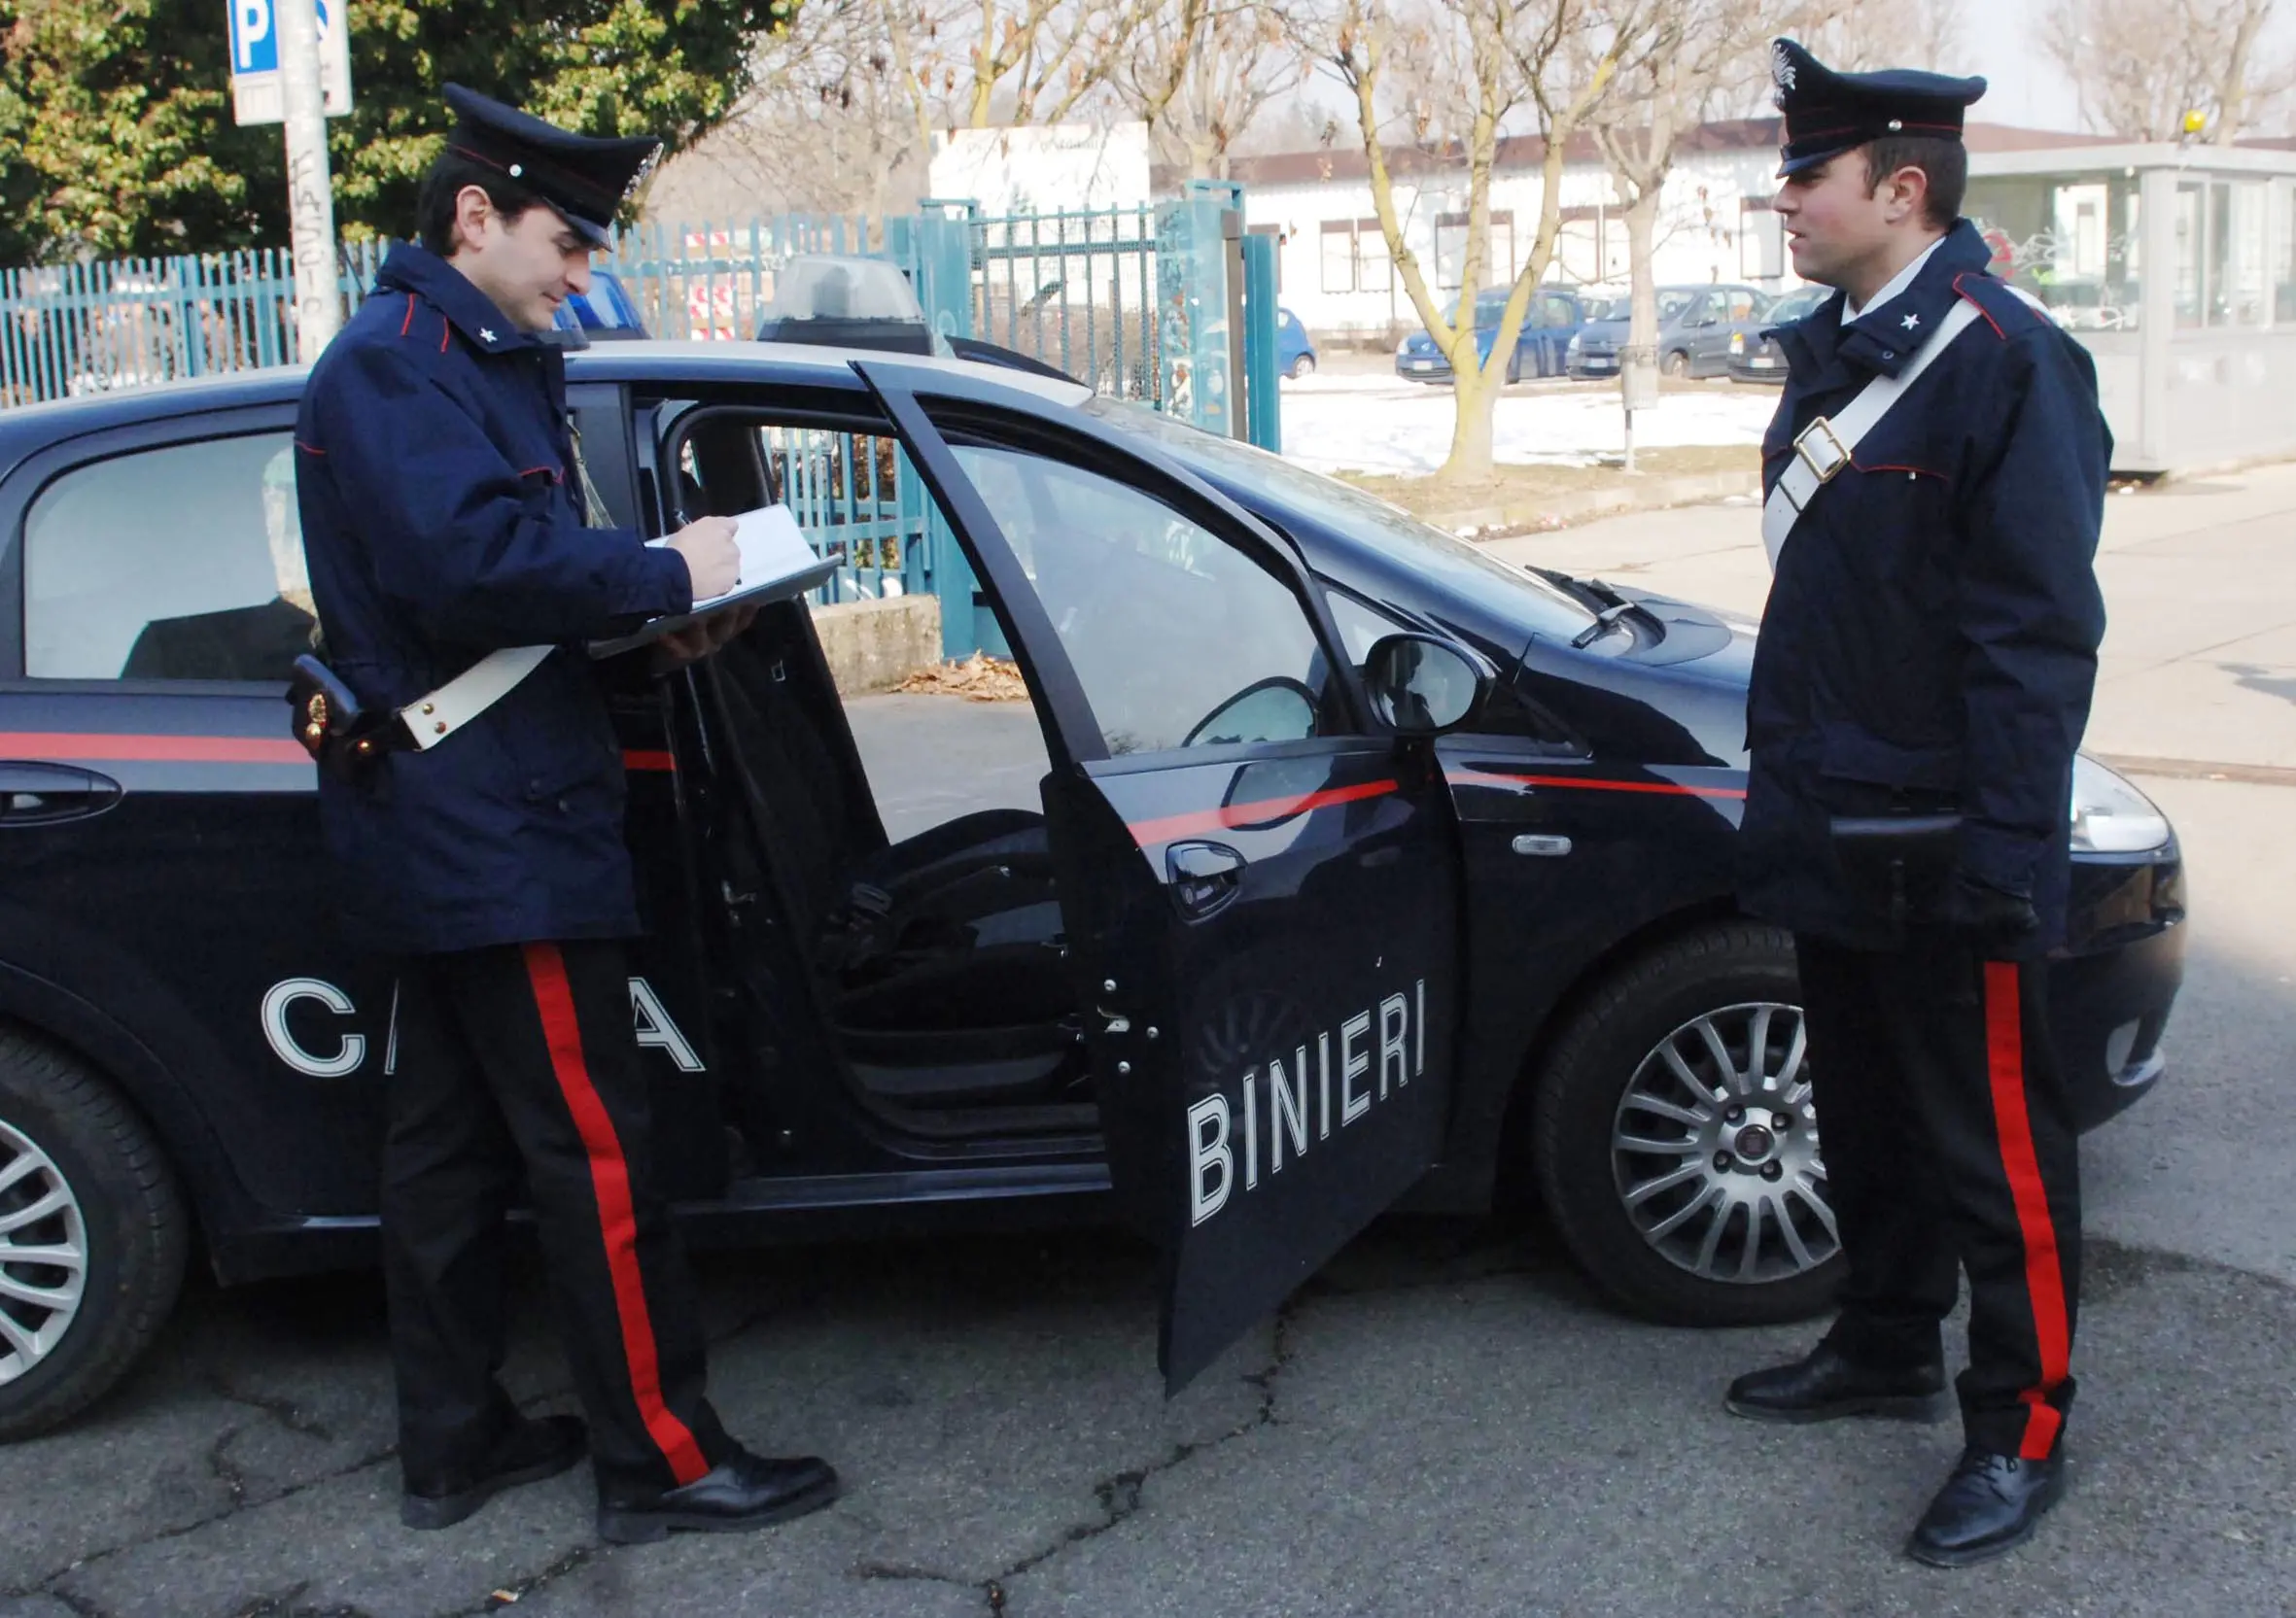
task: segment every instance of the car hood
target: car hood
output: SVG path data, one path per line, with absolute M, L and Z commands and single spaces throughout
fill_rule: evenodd
M 1586 322 L 1580 329 L 1579 335 L 1588 344 L 1599 342 L 1618 344 L 1626 340 L 1630 327 L 1629 320 L 1604 319 Z

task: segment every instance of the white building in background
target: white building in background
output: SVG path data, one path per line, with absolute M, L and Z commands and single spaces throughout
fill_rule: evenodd
M 1386 342 L 1420 324 L 1388 256 L 1372 198 L 1367 160 L 1360 150 L 1337 145 L 1328 150 L 1235 159 L 1231 176 L 1243 184 L 1247 229 L 1277 237 L 1281 300 L 1320 338 Z M 1767 206 L 1777 185 L 1778 120 L 1757 119 L 1708 123 L 1686 136 L 1663 190 L 1652 265 L 1658 284 L 1740 282 L 1778 292 L 1798 284 L 1786 258 L 1779 221 Z M 1626 235 L 1616 186 L 1590 139 L 1573 144 L 1561 175 L 1561 229 L 1548 276 L 1551 281 L 1623 291 L 1629 275 Z M 1467 176 L 1464 160 L 1401 147 L 1388 154 L 1397 208 L 1410 249 L 1432 269 L 1431 288 L 1447 302 L 1458 290 L 1466 240 Z M 1490 261 L 1482 277 L 1485 287 L 1509 284 L 1532 252 L 1542 201 L 1544 143 L 1533 136 L 1502 141 L 1492 186 Z M 1972 123 L 1965 133 L 1973 155 L 2104 145 L 2097 137 Z

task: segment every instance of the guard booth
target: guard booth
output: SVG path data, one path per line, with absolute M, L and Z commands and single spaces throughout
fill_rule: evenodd
M 2104 409 L 2115 438 L 2114 471 L 2129 474 L 2190 472 L 2245 461 L 2296 455 L 2296 151 L 2262 148 L 2129 144 L 1973 154 L 1966 211 L 1995 247 L 1994 270 L 2039 299 L 2095 356 Z

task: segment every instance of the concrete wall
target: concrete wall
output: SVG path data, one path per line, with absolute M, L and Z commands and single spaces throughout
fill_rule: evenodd
M 861 601 L 813 607 L 813 623 L 841 696 L 852 697 L 895 686 L 914 672 L 937 666 L 942 660 L 940 608 L 936 596 L 919 594 L 875 601 Z

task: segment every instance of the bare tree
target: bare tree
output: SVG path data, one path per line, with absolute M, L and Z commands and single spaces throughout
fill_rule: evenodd
M 862 200 L 869 218 L 881 219 L 922 184 L 924 146 L 913 118 L 913 103 L 893 57 L 885 23 L 885 0 L 813 0 L 796 10 L 785 32 L 762 41 L 753 67 L 752 87 L 729 120 L 687 158 L 666 189 L 676 194 L 662 200 L 690 207 L 686 197 L 729 198 L 738 209 L 847 213 Z
M 2139 140 L 2170 141 L 2184 135 L 2188 116 L 2198 117 L 2215 143 L 2230 144 L 2257 125 L 2296 85 L 2296 55 L 2268 52 L 2264 39 L 2281 0 L 2053 0 L 2036 24 L 2036 42 L 2074 81 L 2085 120 L 2096 129 Z
M 898 77 L 908 93 L 921 141 L 928 145 L 931 130 L 1061 122 L 1074 115 L 1107 84 L 1132 32 L 1161 0 L 874 0 L 883 12 L 887 44 Z
M 1306 24 L 1316 56 L 1354 97 L 1357 132 L 1367 156 L 1374 204 L 1390 257 L 1422 322 L 1451 364 L 1455 415 L 1451 447 L 1438 478 L 1457 483 L 1486 479 L 1493 467 L 1493 413 L 1537 285 L 1550 263 L 1561 222 L 1561 184 L 1568 143 L 1581 132 L 1618 70 L 1613 40 L 1635 37 L 1660 0 L 1632 0 L 1608 23 L 1592 15 L 1592 0 L 1444 0 L 1417 16 L 1399 14 L 1398 0 L 1340 0 L 1337 13 Z M 1445 319 L 1405 232 L 1387 152 L 1398 136 L 1434 151 L 1446 166 L 1464 167 L 1470 195 L 1456 319 Z M 1513 281 L 1489 354 L 1478 361 L 1475 308 L 1489 255 L 1491 185 L 1504 127 L 1519 117 L 1544 143 L 1540 218 L 1530 253 Z M 1415 94 L 1392 94 L 1398 66 L 1408 60 L 1417 65 Z
M 1613 35 L 1621 62 L 1615 87 L 1589 120 L 1623 205 L 1630 271 L 1631 316 L 1627 363 L 1645 367 L 1654 362 L 1657 312 L 1652 259 L 1663 193 L 1682 138 L 1723 106 L 1744 104 L 1754 84 L 1767 84 L 1768 39 L 1804 17 L 1802 0 L 1675 0 L 1674 4 L 1642 13 L 1639 36 Z
M 1965 0 L 1894 0 L 1888 4 L 1853 4 L 1848 0 L 1810 0 L 1786 21 L 1805 46 L 1829 66 L 1845 71 L 1868 71 L 1894 67 L 1912 67 L 1950 73 L 1969 66 L 1965 28 Z
M 1306 76 L 1308 65 L 1270 0 L 1158 0 L 1141 7 L 1111 82 L 1121 103 L 1146 121 L 1159 157 L 1194 178 L 1226 179 L 1231 153 L 1269 105 L 1299 87 Z

